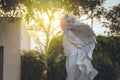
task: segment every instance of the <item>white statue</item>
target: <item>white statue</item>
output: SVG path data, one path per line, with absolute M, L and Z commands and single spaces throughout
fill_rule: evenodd
M 67 76 L 66 80 L 93 80 L 97 74 L 98 73 L 93 67 L 91 63 L 93 51 L 95 47 L 96 42 L 95 35 L 93 31 L 90 27 L 90 26 L 84 23 L 77 21 L 77 18 L 72 14 L 66 14 L 61 20 L 60 25 L 62 29 L 64 32 L 63 42 L 64 52 L 66 56 L 66 64 Z

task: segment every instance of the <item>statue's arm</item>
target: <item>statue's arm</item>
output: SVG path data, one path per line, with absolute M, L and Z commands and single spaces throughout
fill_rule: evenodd
M 74 35 L 72 31 L 70 31 L 67 33 L 67 37 L 70 42 L 76 47 L 78 48 L 82 48 L 84 45 L 84 44 L 79 38 Z

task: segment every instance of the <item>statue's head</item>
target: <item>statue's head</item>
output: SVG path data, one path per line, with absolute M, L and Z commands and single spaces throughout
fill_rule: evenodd
M 62 18 L 60 24 L 60 25 L 62 29 L 67 29 L 72 27 L 74 23 L 77 19 L 73 14 L 65 14 Z
M 65 14 L 64 18 L 65 20 L 68 24 L 68 25 L 72 25 L 74 22 L 75 21 L 77 20 L 75 16 L 72 14 Z

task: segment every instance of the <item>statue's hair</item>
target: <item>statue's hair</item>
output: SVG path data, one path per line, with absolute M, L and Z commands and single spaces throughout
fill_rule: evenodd
M 74 21 L 78 21 L 77 20 L 76 16 L 70 13 L 66 14 L 65 13 L 64 19 L 66 17 L 73 18 Z
M 61 27 L 65 33 L 67 30 L 72 31 L 73 34 L 80 39 L 83 43 L 87 44 L 92 43 L 96 43 L 95 36 L 95 34 L 93 30 L 92 31 L 92 27 L 91 29 L 89 25 L 78 21 L 76 17 L 72 14 L 65 14 L 61 20 Z M 69 18 L 74 20 L 73 24 L 70 24 L 69 26 L 65 25 L 67 24 L 66 19 L 68 19 Z
M 65 19 L 69 18 L 73 20 L 75 23 L 77 20 L 77 18 L 75 17 L 76 16 L 70 13 L 67 13 L 69 14 L 64 14 L 66 15 L 62 16 L 60 23 L 60 27 L 64 30 L 67 26 L 66 25 L 67 23 Z M 72 26 L 72 25 L 71 24 L 71 26 Z

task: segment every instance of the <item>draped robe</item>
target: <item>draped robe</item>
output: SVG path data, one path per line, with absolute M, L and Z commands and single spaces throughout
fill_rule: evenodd
M 95 35 L 91 28 L 90 29 L 89 25 L 82 23 L 76 21 L 76 24 L 74 24 L 74 27 L 70 29 L 66 29 L 64 32 L 63 41 L 64 52 L 66 56 L 66 64 L 67 76 L 66 80 L 93 80 L 94 78 L 97 74 L 98 73 L 96 69 L 93 68 L 95 67 L 93 67 L 91 62 L 92 58 L 93 51 L 95 47 L 96 42 Z

